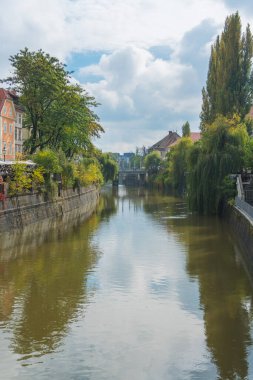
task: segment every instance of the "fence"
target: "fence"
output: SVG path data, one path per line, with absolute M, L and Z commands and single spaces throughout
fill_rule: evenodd
M 238 175 L 236 185 L 237 183 L 237 194 L 238 194 L 235 199 L 235 206 L 241 210 L 246 214 L 253 220 L 253 208 L 250 204 L 245 201 L 245 192 L 243 188 L 243 184 L 242 180 L 241 175 Z

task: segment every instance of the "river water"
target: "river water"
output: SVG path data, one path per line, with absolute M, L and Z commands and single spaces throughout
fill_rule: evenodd
M 239 249 L 225 224 L 218 219 L 199 217 L 188 213 L 185 203 L 180 199 L 138 189 L 127 190 L 121 186 L 115 194 L 110 188 L 103 192 L 100 204 L 95 214 L 86 222 L 63 229 L 58 229 L 35 242 L 20 236 L 20 247 L 7 249 L 11 236 L 1 237 L 0 266 L 0 379 L 109 380 L 176 380 L 253 379 L 253 328 L 252 285 L 244 269 Z

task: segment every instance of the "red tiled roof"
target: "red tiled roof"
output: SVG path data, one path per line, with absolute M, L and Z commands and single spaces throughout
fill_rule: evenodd
M 201 133 L 199 132 L 191 132 L 190 135 L 191 140 L 194 142 L 196 142 L 201 139 Z
M 11 99 L 10 95 L 8 94 L 8 90 L 1 88 L 0 89 L 0 114 L 4 105 L 5 100 L 7 99 Z
M 0 113 L 1 113 L 4 103 L 6 99 L 12 100 L 14 105 L 15 110 L 20 112 L 24 112 L 24 110 L 22 106 L 18 103 L 18 95 L 17 95 L 15 90 L 7 90 L 3 88 L 0 88 Z
M 194 143 L 200 140 L 201 138 L 201 133 L 199 132 L 191 132 L 189 137 L 190 137 L 193 143 Z M 171 148 L 178 144 L 180 142 L 181 138 L 180 136 L 179 139 L 178 139 L 171 144 L 170 147 Z

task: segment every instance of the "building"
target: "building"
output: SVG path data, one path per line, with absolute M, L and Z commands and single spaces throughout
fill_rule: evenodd
M 15 160 L 15 127 L 16 113 L 14 104 L 11 96 L 8 91 L 4 89 L 0 89 L 0 158 L 3 160 Z
M 9 93 L 12 98 L 14 105 L 16 113 L 15 126 L 15 154 L 18 153 L 23 153 L 23 131 L 22 126 L 24 109 L 23 108 L 19 103 L 19 99 L 17 95 L 14 91 L 9 91 Z
M 10 91 L 2 88 L 0 90 L 0 159 L 5 160 L 14 160 L 17 152 L 22 153 L 23 151 L 22 121 L 23 115 L 23 110 L 18 101 L 18 97 L 14 91 Z
M 169 152 L 171 148 L 178 144 L 182 137 L 181 137 L 175 132 L 169 131 L 169 134 L 162 139 L 151 147 L 149 148 L 149 152 L 154 151 L 159 151 L 161 155 L 161 158 L 165 158 L 167 152 Z M 193 143 L 198 142 L 201 138 L 201 133 L 199 132 L 190 132 L 190 137 Z
M 169 131 L 168 135 L 167 135 L 161 140 L 156 143 L 148 149 L 149 152 L 156 151 L 160 152 L 161 156 L 161 158 L 165 158 L 165 157 L 167 153 L 176 141 L 181 138 L 176 132 Z
M 200 140 L 201 138 L 201 133 L 199 132 L 190 132 L 190 136 L 189 136 L 191 139 L 193 143 L 194 143 Z
M 199 132 L 190 132 L 189 139 L 190 137 L 193 143 L 194 143 L 200 140 L 201 138 L 201 133 Z M 170 149 L 171 148 L 179 143 L 182 137 L 180 137 L 180 138 L 176 140 L 173 144 L 170 145 Z

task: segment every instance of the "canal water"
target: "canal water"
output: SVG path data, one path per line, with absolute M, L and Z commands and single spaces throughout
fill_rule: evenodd
M 218 219 L 199 217 L 188 213 L 185 203 L 180 199 L 143 190 L 121 188 L 113 194 L 112 189 L 104 190 L 97 212 L 86 222 L 66 228 L 60 227 L 44 237 L 25 232 L 18 237 L 19 245 L 11 248 L 11 235 L 1 237 L 0 265 L 0 379 L 109 380 L 176 380 L 253 379 L 253 330 L 252 287 L 243 265 L 240 252 L 226 225 Z

